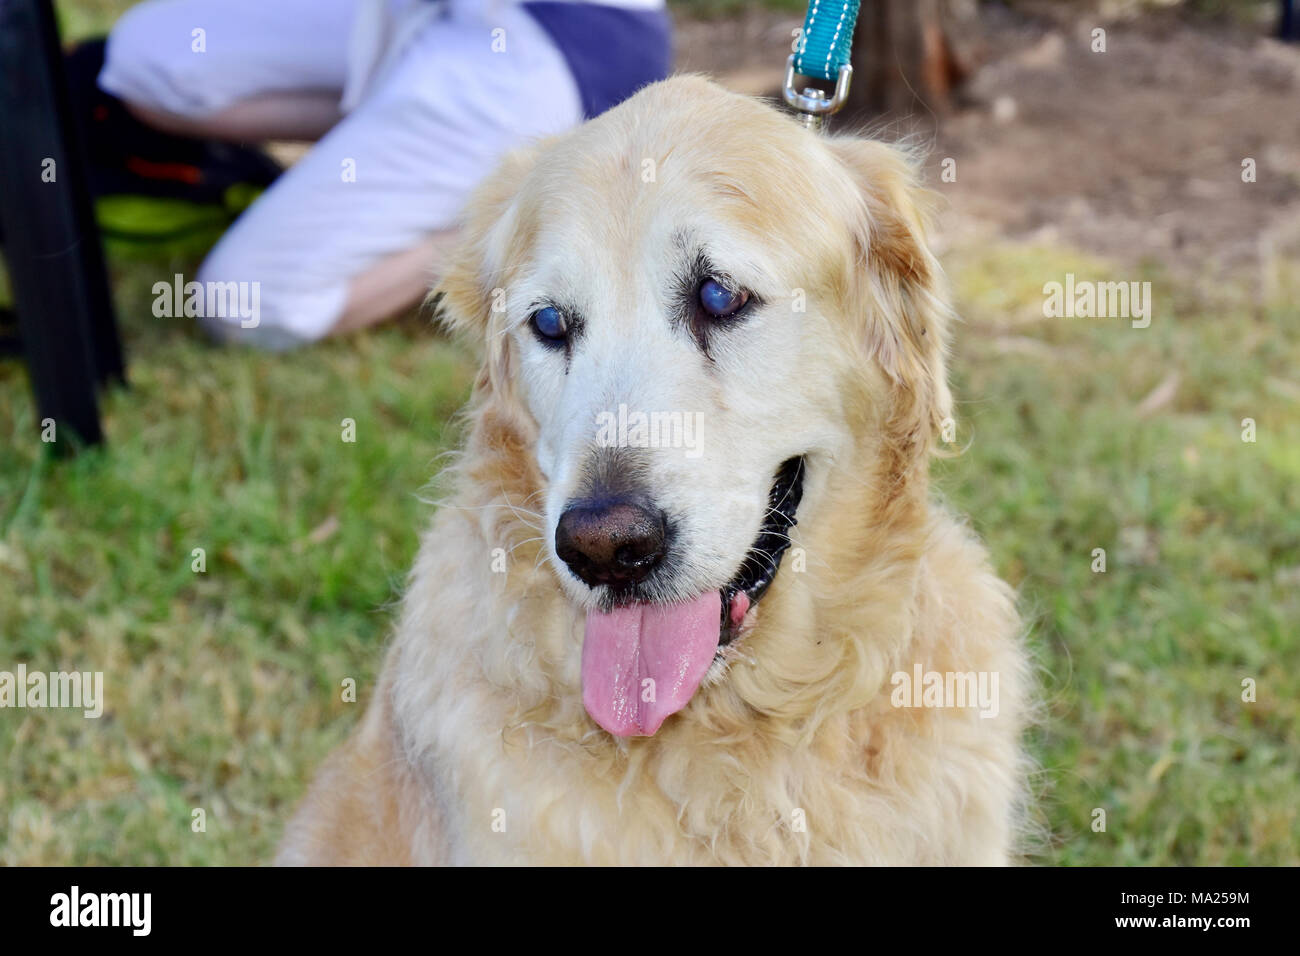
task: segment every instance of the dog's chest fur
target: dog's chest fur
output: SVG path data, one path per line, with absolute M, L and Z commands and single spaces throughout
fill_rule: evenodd
M 414 862 L 597 864 L 834 864 L 1001 863 L 1011 850 L 1011 813 L 1020 789 L 1021 661 L 1005 587 L 977 563 L 979 549 L 954 526 L 939 536 L 941 561 L 953 580 L 920 586 L 910 639 L 871 641 L 854 685 L 873 680 L 880 690 L 860 707 L 824 719 L 810 736 L 798 729 L 812 720 L 807 699 L 789 703 L 790 715 L 757 712 L 741 698 L 752 681 L 744 663 L 651 738 L 617 743 L 592 725 L 581 708 L 578 667 L 581 626 L 559 598 L 522 580 L 494 582 L 491 592 L 449 539 L 450 519 L 423 550 L 391 659 L 394 714 L 403 746 L 430 798 L 411 835 Z M 999 717 L 988 721 L 970 711 L 901 709 L 891 706 L 887 674 L 915 658 L 930 668 L 994 669 L 1004 672 Z M 950 600 L 967 614 L 966 635 L 939 634 L 935 617 Z M 793 599 L 771 613 L 796 618 L 810 611 Z M 453 633 L 437 622 L 457 622 L 463 629 Z

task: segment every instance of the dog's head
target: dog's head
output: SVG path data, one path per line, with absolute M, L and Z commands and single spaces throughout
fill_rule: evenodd
M 950 413 L 943 360 L 946 310 L 937 293 L 939 271 L 925 241 L 912 164 L 903 152 L 872 140 L 819 137 L 772 108 L 695 77 L 660 82 L 576 131 L 509 158 L 471 202 L 462 250 L 440 286 L 449 322 L 481 341 L 485 354 L 479 401 L 495 406 L 495 421 L 511 421 L 540 478 L 546 552 L 561 587 L 588 614 L 583 653 L 583 697 L 590 716 L 614 735 L 653 734 L 668 715 L 686 705 L 723 646 L 745 635 L 758 602 L 777 574 L 793 523 L 822 507 L 826 475 L 834 469 L 886 467 L 885 496 L 922 472 L 933 429 Z

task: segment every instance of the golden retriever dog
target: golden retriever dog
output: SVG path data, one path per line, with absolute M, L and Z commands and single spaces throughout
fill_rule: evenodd
M 925 232 L 926 200 L 907 152 L 869 139 L 816 133 L 767 105 L 691 76 L 656 83 L 583 127 L 508 158 L 469 204 L 463 246 L 439 287 L 445 319 L 482 349 L 465 446 L 448 474 L 449 494 L 423 538 L 391 646 L 362 724 L 322 769 L 286 832 L 278 860 L 290 864 L 996 864 L 1014 859 L 1026 775 L 1020 742 L 1031 693 L 1012 590 L 997 577 L 973 532 L 930 496 L 927 464 L 953 411 L 944 362 L 951 310 Z

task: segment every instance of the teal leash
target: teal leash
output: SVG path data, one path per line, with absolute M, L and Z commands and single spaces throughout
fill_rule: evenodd
M 839 110 L 846 101 L 852 77 L 851 48 L 853 34 L 861 0 L 810 0 L 808 11 L 794 51 L 788 59 L 783 91 L 784 101 L 800 113 L 804 126 L 815 129 L 823 128 L 829 116 Z M 834 92 L 828 95 L 820 86 L 808 86 L 799 92 L 795 81 L 796 75 L 816 80 L 835 82 Z

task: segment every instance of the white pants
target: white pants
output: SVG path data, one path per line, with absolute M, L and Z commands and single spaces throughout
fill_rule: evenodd
M 259 282 L 260 311 L 255 328 L 250 321 L 207 319 L 222 338 L 280 349 L 322 337 L 341 316 L 350 280 L 382 259 L 411 248 L 428 235 L 454 226 L 467 195 L 506 151 L 529 140 L 568 129 L 582 120 L 582 101 L 563 57 L 527 12 L 514 6 L 489 4 L 492 9 L 440 14 L 424 22 L 367 86 L 357 106 L 241 216 L 200 267 L 199 282 Z M 323 90 L 341 94 L 349 80 L 350 39 L 361 0 L 151 0 L 132 9 L 112 30 L 100 86 L 130 103 L 189 117 L 203 117 L 249 97 L 288 91 Z M 205 52 L 192 52 L 196 29 L 203 29 Z

